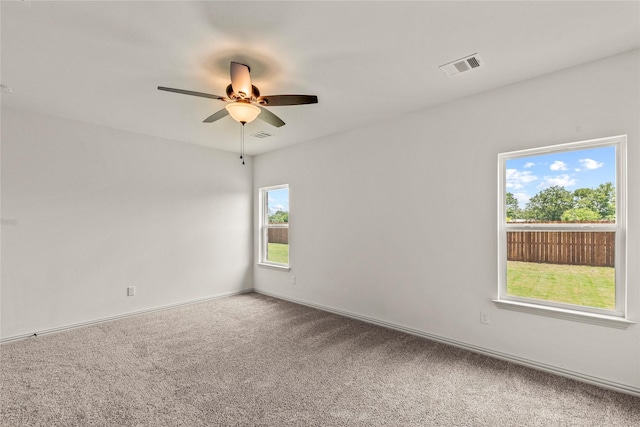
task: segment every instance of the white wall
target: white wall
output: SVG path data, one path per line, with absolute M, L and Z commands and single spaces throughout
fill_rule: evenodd
M 235 154 L 7 108 L 2 108 L 2 203 L 1 338 L 7 338 L 181 302 L 252 288 L 251 160 L 243 167 Z M 137 296 L 126 297 L 126 286 L 137 286 Z
M 640 167 L 640 113 L 640 52 L 634 51 L 453 102 L 406 118 L 399 118 L 343 134 L 259 156 L 254 159 L 254 188 L 289 183 L 291 193 L 290 256 L 292 269 L 290 273 L 254 266 L 254 287 L 258 290 L 409 328 L 484 349 L 593 378 L 640 393 L 640 325 L 623 330 L 501 310 L 489 301 L 497 295 L 497 154 L 501 152 L 624 134 L 628 134 L 628 284 L 629 318 L 640 322 Z M 480 325 L 480 310 L 488 312 L 492 324 Z M 297 285 L 290 284 L 291 274 L 297 277 Z

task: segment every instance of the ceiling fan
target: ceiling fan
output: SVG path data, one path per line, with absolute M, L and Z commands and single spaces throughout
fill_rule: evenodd
M 243 125 L 258 118 L 276 127 L 281 127 L 286 123 L 278 117 L 263 107 L 268 106 L 283 106 L 309 104 L 318 103 L 318 98 L 314 95 L 273 95 L 261 96 L 258 88 L 251 83 L 250 66 L 232 61 L 230 67 L 231 84 L 227 86 L 226 91 L 227 97 L 186 90 L 158 86 L 159 90 L 219 100 L 228 103 L 225 107 L 205 119 L 204 123 L 211 123 L 229 115 Z

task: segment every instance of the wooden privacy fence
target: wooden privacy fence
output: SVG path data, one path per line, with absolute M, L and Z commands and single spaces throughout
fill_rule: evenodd
M 288 228 L 268 228 L 268 243 L 277 243 L 288 244 Z
M 508 231 L 507 236 L 507 260 L 541 263 L 581 265 L 614 267 L 615 249 L 615 232 L 601 232 L 582 231 L 576 232 L 556 231 Z

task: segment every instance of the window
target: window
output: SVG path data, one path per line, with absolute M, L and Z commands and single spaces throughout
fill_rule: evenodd
M 537 313 L 570 318 L 574 315 L 596 319 L 625 318 L 625 202 L 626 136 L 614 137 L 499 154 L 499 287 L 497 303 L 501 307 Z
M 280 185 L 271 187 L 261 188 L 259 194 L 259 202 L 261 207 L 260 214 L 260 256 L 259 264 L 282 268 L 289 268 L 289 189 L 288 185 Z

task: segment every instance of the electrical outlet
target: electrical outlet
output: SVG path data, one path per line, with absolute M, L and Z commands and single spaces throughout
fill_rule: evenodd
M 127 296 L 134 296 L 135 294 L 135 286 L 129 286 L 131 287 L 127 287 Z
M 480 321 L 482 324 L 489 325 L 490 323 L 490 319 L 488 313 L 481 311 L 480 314 Z
M 296 276 L 291 276 L 291 284 L 296 284 Z

